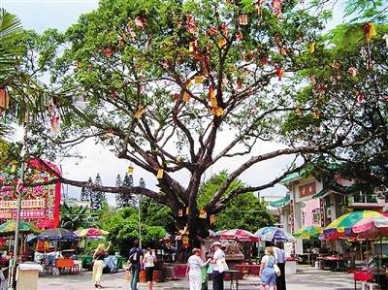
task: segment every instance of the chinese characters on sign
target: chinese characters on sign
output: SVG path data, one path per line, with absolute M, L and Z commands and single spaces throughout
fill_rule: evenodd
M 309 183 L 299 186 L 299 194 L 300 198 L 306 197 L 312 195 L 316 193 L 316 187 L 315 182 L 310 182 L 312 183 Z
M 44 228 L 54 228 L 58 226 L 59 220 L 60 198 L 61 189 L 60 183 L 57 183 L 45 185 L 38 185 L 30 187 L 23 187 L 22 190 L 21 215 L 21 219 L 27 221 L 34 223 L 37 227 Z M 15 220 L 16 218 L 18 205 L 17 200 L 18 196 L 16 190 L 17 183 L 14 177 L 6 171 L 0 173 L 0 220 Z M 54 177 L 40 164 L 35 160 L 30 160 L 28 163 L 28 168 L 31 173 L 28 177 L 30 184 L 46 182 Z M 47 163 L 52 170 L 59 172 L 58 168 L 53 164 Z

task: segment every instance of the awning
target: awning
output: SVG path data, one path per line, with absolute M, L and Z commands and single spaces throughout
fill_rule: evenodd
M 289 174 L 284 177 L 279 183 L 282 184 L 287 184 L 293 181 L 299 180 L 302 179 L 301 173 L 297 172 L 295 172 L 290 174 Z
M 282 198 L 281 199 L 270 202 L 269 201 L 269 206 L 273 207 L 274 208 L 281 208 L 289 204 L 291 199 L 290 198 L 290 194 L 288 194 Z
M 328 193 L 329 195 L 332 189 L 332 187 L 327 187 L 323 189 L 317 193 L 312 196 L 313 199 L 322 198 L 328 195 Z

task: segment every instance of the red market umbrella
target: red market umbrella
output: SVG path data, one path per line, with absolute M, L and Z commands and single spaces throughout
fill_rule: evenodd
M 258 242 L 259 240 L 258 236 L 257 236 L 250 232 L 242 229 L 233 229 L 229 230 L 221 231 L 219 234 L 220 239 L 234 239 L 240 241 L 245 241 Z

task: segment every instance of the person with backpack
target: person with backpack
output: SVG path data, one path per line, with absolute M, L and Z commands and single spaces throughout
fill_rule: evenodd
M 131 272 L 130 289 L 133 290 L 137 290 L 137 285 L 139 277 L 139 273 L 141 268 L 141 262 L 143 259 L 144 255 L 142 250 L 139 246 L 139 241 L 135 239 L 133 248 L 130 250 L 129 255 L 129 260 L 128 260 L 131 265 Z

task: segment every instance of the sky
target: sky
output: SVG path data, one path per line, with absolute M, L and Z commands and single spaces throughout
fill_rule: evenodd
M 56 28 L 63 31 L 78 20 L 79 16 L 98 7 L 98 1 L 92 0 L 0 0 L 0 7 L 4 8 L 11 13 L 16 15 L 21 21 L 24 28 L 28 29 L 32 29 L 40 33 L 49 28 Z M 86 181 L 90 176 L 94 180 L 98 172 L 102 179 L 103 185 L 115 185 L 116 178 L 119 173 L 123 177 L 127 168 L 130 164 L 126 161 L 120 161 L 110 152 L 100 146 L 96 146 L 93 141 L 90 141 L 77 148 L 79 154 L 85 156 L 82 160 L 76 159 L 66 160 L 60 163 L 64 177 Z M 255 185 L 279 175 L 285 169 L 287 164 L 292 159 L 288 158 L 279 158 L 269 162 L 262 162 L 252 170 L 241 176 L 241 180 L 251 185 Z M 140 177 L 144 178 L 147 186 L 152 187 L 155 183 L 155 178 L 149 174 L 135 168 L 134 175 L 135 184 L 137 184 Z M 208 177 L 222 169 L 233 168 L 233 166 L 241 163 L 242 161 L 232 160 L 211 169 Z M 287 191 L 284 186 L 279 185 L 261 193 L 261 195 L 284 195 Z M 263 153 L 281 147 L 277 144 L 262 144 L 257 149 L 255 153 Z M 63 186 L 64 191 L 73 197 L 79 197 L 79 189 L 71 187 Z M 114 194 L 108 194 L 108 199 L 110 204 L 114 203 Z M 178 178 L 183 182 L 188 182 L 183 175 Z

